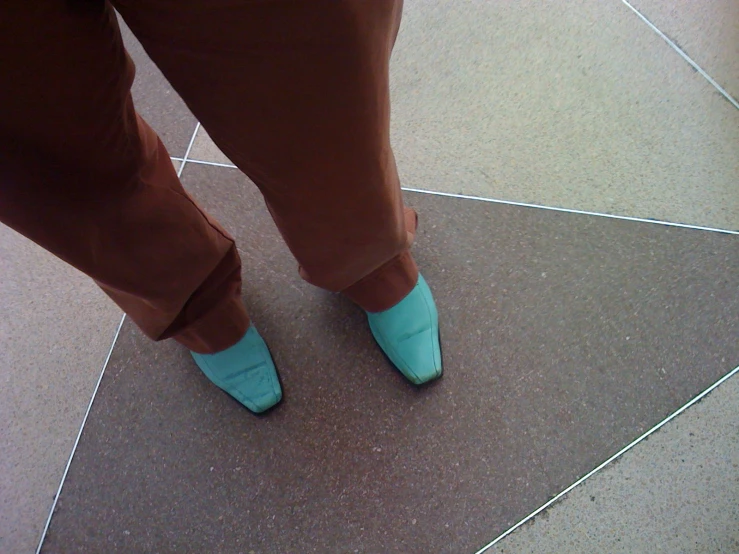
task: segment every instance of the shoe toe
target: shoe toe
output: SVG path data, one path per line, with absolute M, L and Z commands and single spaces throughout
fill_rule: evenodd
M 430 329 L 401 340 L 395 347 L 400 362 L 398 366 L 402 373 L 414 384 L 422 384 L 435 379 L 441 375 L 441 361 L 437 354 L 438 348 L 435 344 L 434 330 Z
M 256 413 L 260 413 L 276 405 L 282 399 L 282 393 L 275 369 L 266 363 L 257 367 L 253 367 L 241 372 L 237 379 L 231 382 L 225 390 L 252 411 Z
M 409 294 L 395 306 L 383 312 L 368 313 L 369 324 L 376 341 L 391 361 L 408 380 L 417 385 L 431 381 L 441 376 L 442 368 L 437 311 L 431 292 L 422 276 L 419 276 L 419 282 Z
M 278 404 L 282 398 L 282 392 L 276 369 L 266 344 L 252 326 L 243 339 L 238 343 L 225 351 L 210 355 L 192 353 L 197 365 L 214 384 L 226 392 L 254 413 L 261 413 Z
M 261 413 L 273 407 L 279 403 L 282 397 L 282 393 L 267 393 L 261 396 L 257 397 L 244 398 L 243 404 L 247 406 L 253 413 Z

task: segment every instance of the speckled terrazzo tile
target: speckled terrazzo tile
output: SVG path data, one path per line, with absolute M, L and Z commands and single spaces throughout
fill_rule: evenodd
M 738 364 L 739 284 L 737 236 L 411 193 L 406 201 L 420 211 L 422 224 L 414 251 L 440 308 L 446 372 L 442 381 L 420 391 L 406 384 L 376 349 L 361 312 L 346 301 L 310 287 L 297 277 L 295 262 L 281 242 L 254 187 L 236 170 L 188 163 L 182 176 L 187 189 L 237 238 L 244 260 L 245 298 L 253 318 L 273 351 L 285 388 L 285 403 L 266 418 L 255 418 L 207 382 L 180 345 L 150 343 L 130 323 L 124 326 L 68 476 L 44 548 L 44 552 L 278 552 L 461 553 L 475 551 Z
M 739 378 L 733 377 L 692 407 L 615 463 L 571 492 L 560 502 L 489 550 L 489 554 L 535 554 L 546 552 L 630 554 L 636 552 L 664 554 L 679 552 L 704 553 L 739 553 L 739 413 L 736 408 L 739 401 Z
M 668 36 L 735 99 L 739 99 L 739 3 L 735 0 L 704 0 L 700 2 L 692 2 L 688 0 L 673 1 L 663 0 L 630 0 L 629 3 L 637 9 L 661 31 Z
M 120 311 L 90 280 L 7 227 L 0 225 L 0 437 L 0 551 L 4 554 L 20 554 L 35 551 L 83 417 L 121 317 Z
M 739 169 L 739 113 L 623 3 L 570 0 L 558 2 L 487 2 L 471 0 L 455 2 L 408 2 L 393 56 L 391 81 L 393 105 L 392 137 L 403 186 L 575 209 L 739 230 L 739 196 L 735 185 Z M 697 1 L 691 11 L 709 10 Z M 722 28 L 736 23 L 724 20 Z

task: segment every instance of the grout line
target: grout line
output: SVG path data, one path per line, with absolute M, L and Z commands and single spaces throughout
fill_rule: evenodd
M 183 160 L 183 158 L 176 157 L 170 156 L 170 159 L 173 161 L 178 161 L 182 162 Z
M 232 164 L 228 164 L 219 162 L 213 162 L 201 160 L 191 159 L 187 159 L 188 162 L 193 163 L 222 167 L 231 168 L 237 168 L 237 166 Z
M 54 499 L 36 550 L 36 554 L 39 554 L 45 539 L 60 495 L 85 426 L 104 374 L 126 317 L 125 312 L 121 319 L 111 344 L 109 351 L 94 389 L 75 441 L 62 476 L 57 492 Z M 184 158 L 171 158 L 182 162 L 177 174 L 180 178 L 195 139 L 201 124 L 198 122 L 188 145 Z
M 655 32 L 664 40 L 689 64 L 722 94 L 735 108 L 739 109 L 739 103 L 705 71 L 694 61 L 672 40 L 661 31 L 640 12 L 626 0 L 621 1 L 629 8 Z
M 461 194 L 456 194 L 404 187 L 401 189 L 410 192 L 420 193 L 440 196 L 487 202 L 513 206 L 534 208 L 566 213 L 594 216 L 627 221 L 656 224 L 682 228 L 714 232 L 733 235 L 739 235 L 739 231 L 735 231 L 694 225 L 671 222 L 652 219 L 648 219 L 595 212 L 573 209 L 548 206 L 521 202 L 494 199 Z
M 187 162 L 189 161 L 188 158 L 189 155 L 200 127 L 200 122 L 197 122 L 196 126 L 192 135 L 186 151 L 184 156 L 181 161 L 180 167 L 177 173 L 177 177 L 181 177 L 184 168 Z
M 739 372 L 739 365 L 727 374 L 683 406 L 636 439 L 591 471 L 576 481 L 540 507 L 476 552 L 476 554 L 482 554 L 509 535 L 568 494 L 568 493 L 621 456 L 689 408 L 701 400 L 719 386 Z
M 108 353 L 105 360 L 99 377 L 93 391 L 78 432 L 66 465 L 43 530 L 41 536 L 38 546 L 35 554 L 39 554 L 48 531 L 52 517 L 56 508 L 57 504 L 59 498 L 77 448 L 87 420 L 107 366 L 110 359 L 126 316 L 127 315 L 123 314 L 114 336 Z
M 503 200 L 460 194 L 449 193 L 412 188 L 402 187 L 404 191 L 448 197 L 479 201 L 522 207 L 534 208 L 567 213 L 600 217 L 635 222 L 656 224 L 689 229 L 721 233 L 735 235 L 739 235 L 739 231 L 734 231 L 723 229 L 665 221 L 653 219 L 649 219 L 573 209 L 534 204 L 514 201 Z M 237 168 L 236 165 L 192 159 L 188 158 L 186 162 L 191 163 L 230 168 Z

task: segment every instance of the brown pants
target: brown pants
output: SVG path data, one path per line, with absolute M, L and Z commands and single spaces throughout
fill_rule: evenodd
M 165 147 L 151 129 L 135 112 L 130 93 L 135 69 L 123 46 L 113 6 L 119 11 L 148 53 L 224 153 L 257 184 L 284 239 L 300 264 L 301 276 L 317 286 L 346 295 L 368 311 L 381 311 L 397 303 L 417 282 L 417 269 L 408 251 L 416 227 L 415 214 L 404 208 L 389 137 L 388 62 L 400 20 L 401 0 L 31 0 L 2 3 L 0 17 L 0 220 L 87 274 L 154 340 L 172 337 L 196 352 L 207 353 L 225 349 L 240 339 L 250 323 L 241 300 L 241 262 L 232 238 L 182 188 Z

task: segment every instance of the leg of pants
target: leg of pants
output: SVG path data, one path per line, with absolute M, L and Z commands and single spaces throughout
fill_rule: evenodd
M 129 92 L 134 74 L 133 64 L 124 51 L 114 11 L 104 2 L 46 0 L 5 3 L 0 8 L 0 151 L 0 220 L 92 277 L 152 339 L 174 337 L 196 352 L 220 351 L 239 340 L 250 324 L 240 297 L 240 261 L 232 239 L 201 211 L 181 186 L 167 152 L 153 131 L 135 113 Z
M 234 2 L 230 0 L 112 0 L 152 58 L 225 154 L 258 185 L 283 236 L 300 265 L 303 278 L 330 291 L 342 291 L 368 311 L 382 311 L 399 302 L 417 283 L 417 268 L 408 250 L 416 229 L 416 213 L 404 209 L 395 162 L 389 140 L 389 59 L 399 25 L 402 5 L 400 0 L 273 0 L 258 2 Z
M 401 8 L 397 2 L 332 2 L 307 9 L 302 2 L 231 3 L 199 2 L 166 4 L 149 1 L 117 4 L 149 52 L 225 152 L 261 187 L 274 218 L 300 263 L 303 276 L 319 286 L 347 294 L 366 309 L 379 312 L 400 300 L 416 282 L 418 272 L 407 250 L 415 227 L 415 215 L 404 211 L 388 137 L 387 63 Z M 133 110 L 129 92 L 134 70 L 123 50 L 113 12 L 107 4 L 94 0 L 49 1 L 3 9 L 2 48 L 8 85 L 0 92 L 1 220 L 96 279 L 106 292 L 155 340 L 172 336 L 195 351 L 213 352 L 234 344 L 249 324 L 240 299 L 240 263 L 232 239 L 195 204 L 181 188 L 162 144 Z

